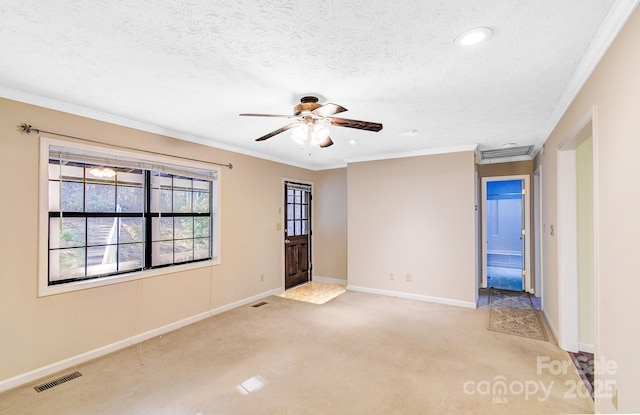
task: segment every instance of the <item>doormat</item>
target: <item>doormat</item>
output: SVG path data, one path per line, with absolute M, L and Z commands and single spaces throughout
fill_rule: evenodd
M 335 298 L 346 291 L 346 287 L 342 285 L 332 284 L 312 281 L 295 287 L 288 290 L 279 295 L 281 297 L 294 300 L 317 304 L 323 304 Z
M 489 319 L 487 326 L 487 330 L 508 334 L 540 340 L 547 340 L 547 334 L 541 319 L 537 311 L 534 307 L 529 294 L 524 292 L 502 290 L 491 288 L 489 295 L 490 312 Z

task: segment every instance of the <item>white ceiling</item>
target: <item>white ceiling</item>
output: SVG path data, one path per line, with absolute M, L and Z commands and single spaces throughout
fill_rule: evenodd
M 344 166 L 347 161 L 372 159 L 476 148 L 493 149 L 512 143 L 539 148 L 635 6 L 638 0 L 448 0 L 352 0 L 348 1 L 264 0 L 90 0 L 0 0 L 0 95 L 10 98 L 312 169 Z M 243 112 L 290 114 L 302 95 L 318 95 L 321 103 L 332 102 L 350 109 L 342 117 L 383 123 L 383 130 L 376 133 L 331 126 L 332 148 L 300 148 L 286 132 L 260 143 L 253 140 L 290 122 L 286 119 L 238 117 Z M 464 48 L 453 43 L 461 32 L 480 25 L 492 28 L 494 37 L 482 44 Z M 47 130 L 46 124 L 33 127 Z

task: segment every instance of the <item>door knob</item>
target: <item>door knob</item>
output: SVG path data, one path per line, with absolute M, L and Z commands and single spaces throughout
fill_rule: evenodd
M 285 244 L 289 244 L 290 242 L 290 240 L 289 239 L 285 239 L 284 243 L 285 241 Z

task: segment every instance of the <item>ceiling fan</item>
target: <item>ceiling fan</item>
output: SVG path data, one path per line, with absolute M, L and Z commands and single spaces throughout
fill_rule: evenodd
M 329 135 L 329 130 L 324 126 L 331 125 L 345 127 L 377 132 L 383 128 L 382 124 L 378 123 L 333 117 L 337 114 L 348 110 L 340 105 L 329 103 L 323 105 L 318 103 L 318 98 L 314 96 L 306 96 L 301 98 L 300 103 L 294 107 L 293 115 L 258 114 L 250 113 L 243 113 L 238 115 L 243 116 L 270 117 L 277 117 L 293 119 L 295 121 L 263 136 L 256 139 L 256 141 L 263 141 L 290 129 L 294 129 L 293 134 L 294 139 L 302 144 L 317 144 L 321 147 L 328 147 L 334 144 Z

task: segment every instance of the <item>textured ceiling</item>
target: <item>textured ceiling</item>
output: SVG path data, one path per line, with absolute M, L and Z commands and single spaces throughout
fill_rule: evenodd
M 0 0 L 0 95 L 231 150 L 314 169 L 342 166 L 349 161 L 470 148 L 491 149 L 510 143 L 539 146 L 566 107 L 619 28 L 635 6 L 636 1 L 590 0 L 448 0 L 265 1 L 195 0 L 55 0 Z M 331 135 L 336 145 L 328 148 L 300 148 L 286 132 L 261 143 L 253 140 L 289 122 L 285 119 L 238 117 L 243 112 L 289 114 L 302 96 L 311 94 L 349 109 L 342 117 L 384 123 L 384 130 L 375 133 L 331 126 Z M 453 42 L 462 31 L 479 26 L 488 26 L 495 32 L 488 42 L 464 49 Z

